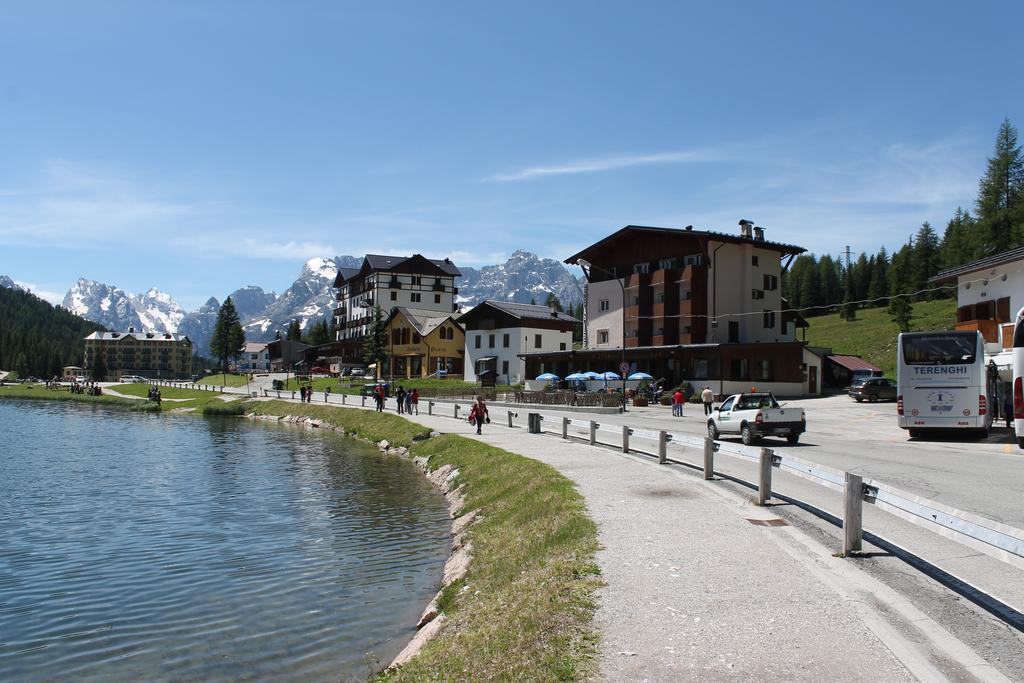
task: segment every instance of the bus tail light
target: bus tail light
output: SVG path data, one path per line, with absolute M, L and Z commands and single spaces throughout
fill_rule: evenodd
M 1014 381 L 1013 398 L 1013 405 L 1014 419 L 1024 419 L 1024 381 L 1022 381 L 1022 377 L 1016 377 Z
M 762 424 L 763 422 L 763 414 L 759 413 L 757 413 L 755 419 L 755 423 L 758 424 Z
M 987 398 L 983 395 L 979 395 L 979 405 L 978 412 L 979 416 L 984 416 L 987 412 Z
M 904 416 L 904 407 L 903 396 L 900 394 L 897 398 L 897 412 L 899 416 Z

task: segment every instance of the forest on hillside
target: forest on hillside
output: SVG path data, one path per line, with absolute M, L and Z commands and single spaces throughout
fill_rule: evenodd
M 79 317 L 59 307 L 55 307 L 30 293 L 20 290 L 0 287 L 0 369 L 15 371 L 20 377 L 33 376 L 47 378 L 61 374 L 63 367 L 69 365 L 82 366 L 84 349 L 84 337 L 95 331 L 104 330 L 102 326 Z
M 858 308 L 888 306 L 892 316 L 901 329 L 907 329 L 914 301 L 956 297 L 955 287 L 930 285 L 928 280 L 939 272 L 1024 245 L 1024 162 L 1016 130 L 1006 118 L 997 133 L 993 154 L 980 181 L 973 214 L 960 206 L 948 221 L 941 236 L 928 222 L 924 222 L 900 248 L 891 254 L 883 247 L 871 255 L 861 252 L 857 257 L 804 254 L 794 260 L 783 279 L 783 290 L 790 307 L 800 311 L 804 317 L 827 314 L 839 309 L 846 318 L 854 318 Z

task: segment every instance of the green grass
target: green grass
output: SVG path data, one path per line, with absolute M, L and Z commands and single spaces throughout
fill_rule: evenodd
M 397 378 L 389 381 L 394 389 L 399 385 L 408 388 L 416 388 L 421 391 L 425 389 L 438 389 L 459 390 L 467 392 L 476 392 L 479 388 L 478 384 L 454 379 L 418 378 L 409 379 Z M 315 391 L 321 392 L 329 387 L 333 393 L 358 394 L 364 384 L 375 382 L 372 378 L 357 378 L 353 380 L 349 378 L 336 378 L 319 377 L 311 380 Z M 299 383 L 294 377 L 290 377 L 286 386 L 287 390 L 298 390 L 299 386 L 310 383 L 305 381 Z M 513 391 L 512 386 L 498 384 L 495 390 L 500 392 Z
M 844 321 L 838 314 L 808 318 L 809 328 L 806 335 L 807 342 L 813 346 L 832 347 L 834 354 L 858 355 L 880 367 L 888 377 L 895 377 L 896 355 L 896 339 L 899 331 L 885 307 L 858 310 L 856 321 Z M 954 328 L 956 303 L 953 299 L 913 303 L 912 331 L 950 329 Z
M 311 417 L 345 427 L 346 432 L 353 433 L 372 441 L 388 440 L 393 445 L 411 446 L 416 440 L 426 438 L 431 430 L 427 428 L 404 419 L 395 414 L 383 413 L 367 410 L 312 404 L 299 404 L 283 401 L 272 400 L 270 401 L 252 401 L 244 403 L 246 411 L 263 415 L 298 415 Z
M 385 672 L 379 678 L 390 681 L 453 680 L 580 680 L 595 676 L 597 639 L 592 623 L 600 572 L 593 559 L 597 549 L 596 526 L 586 513 L 584 501 L 569 480 L 547 465 L 478 442 L 448 434 L 415 445 L 413 455 L 429 457 L 432 469 L 448 463 L 460 469 L 459 482 L 466 483 L 467 510 L 480 509 L 484 516 L 472 528 L 473 558 L 466 577 L 446 588 L 439 602 L 448 620 L 440 632 L 411 663 L 396 672 Z
M 197 380 L 196 384 L 206 384 L 219 387 L 223 386 L 230 387 L 238 387 L 246 385 L 246 376 L 242 375 L 235 375 L 229 374 L 225 375 L 219 374 L 213 374 Z
M 162 410 L 173 410 L 192 409 L 201 411 L 205 414 L 225 414 L 236 415 L 241 414 L 240 409 L 225 407 L 234 404 L 243 404 L 241 400 L 226 402 L 222 400 L 222 396 L 234 396 L 215 392 L 196 389 L 159 386 L 161 396 L 164 400 L 161 405 Z M 151 385 L 138 383 L 133 384 L 118 385 L 112 388 L 115 392 L 145 398 Z M 186 399 L 184 400 L 170 400 L 166 399 Z
M 0 386 L 0 399 L 46 400 L 65 401 L 120 407 L 135 411 L 146 412 L 160 411 L 160 407 L 154 403 L 117 397 L 106 394 L 98 396 L 92 396 L 85 394 L 74 394 L 66 390 L 47 390 L 44 384 L 30 385 L 22 385 Z

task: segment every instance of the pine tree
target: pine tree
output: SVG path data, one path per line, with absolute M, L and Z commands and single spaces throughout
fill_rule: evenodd
M 106 381 L 108 372 L 104 357 L 102 353 L 97 353 L 91 369 L 90 370 L 90 376 L 93 381 Z
M 888 293 L 888 269 L 889 263 L 887 254 L 884 245 L 875 256 L 872 264 L 872 268 L 867 293 L 867 299 L 874 301 L 872 305 L 877 306 L 885 305 L 885 301 L 875 301 L 885 297 Z
M 910 270 L 910 288 L 914 291 L 918 291 L 928 288 L 928 279 L 938 272 L 940 260 L 938 236 L 926 220 L 918 230 L 913 239 L 912 246 Z M 921 300 L 935 298 L 928 294 L 923 294 L 917 297 Z
M 949 269 L 978 259 L 983 252 L 980 235 L 974 220 L 969 213 L 958 207 L 953 217 L 948 223 L 939 247 L 940 255 L 941 269 Z
M 388 345 L 386 325 L 380 307 L 375 305 L 370 327 L 363 341 L 364 361 L 369 365 L 375 365 L 376 369 L 375 376 L 382 377 L 383 363 L 387 356 Z
M 301 341 L 302 337 L 302 329 L 298 319 L 293 319 L 289 325 L 287 331 L 287 340 L 294 341 Z
M 912 245 L 908 243 L 893 255 L 889 269 L 889 286 L 891 298 L 888 309 L 892 320 L 897 325 L 901 332 L 909 332 L 912 315 L 912 305 L 909 296 L 904 296 L 910 280 L 909 265 L 910 255 L 912 251 Z
M 799 298 L 801 309 L 810 309 L 813 307 L 822 305 L 824 303 L 821 290 L 819 284 L 819 269 L 812 254 L 808 259 L 804 274 L 800 285 Z M 823 310 L 808 310 L 804 315 L 819 315 L 823 314 Z
M 210 343 L 210 350 L 221 363 L 222 371 L 226 376 L 229 358 L 236 356 L 243 351 L 245 344 L 245 335 L 238 314 L 230 297 L 229 296 L 220 307 Z
M 980 181 L 977 202 L 978 221 L 982 229 L 986 254 L 998 253 L 1020 244 L 1024 236 L 1024 163 L 1016 129 L 1011 125 L 1008 119 L 1004 119 L 997 134 L 993 156 L 989 159 L 985 174 Z

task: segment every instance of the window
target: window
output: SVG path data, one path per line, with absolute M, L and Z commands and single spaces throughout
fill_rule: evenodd
M 776 290 L 778 287 L 778 278 L 774 275 L 764 274 L 763 279 L 763 287 L 765 290 L 772 291 Z
M 659 262 L 659 268 L 663 270 L 670 270 L 675 268 L 676 262 L 676 258 L 668 258 L 666 259 L 661 259 Z
M 490 333 L 489 338 L 489 348 L 494 348 L 495 346 L 495 335 Z
M 756 289 L 752 289 L 752 299 L 759 300 L 764 298 L 764 290 Z
M 565 342 L 560 342 L 559 349 L 560 351 L 564 351 L 567 350 L 567 346 Z
M 503 347 L 505 348 L 509 348 L 510 344 L 510 336 L 508 333 L 504 333 L 506 334 L 503 334 Z
M 413 333 L 412 336 L 412 342 L 413 344 L 417 344 L 421 343 L 421 337 L 419 333 Z
M 608 330 L 598 330 L 598 344 L 609 344 L 609 335 Z
M 735 397 L 730 397 L 720 408 L 720 412 L 725 412 L 730 411 L 732 407 L 735 399 Z
M 509 370 L 509 362 L 508 360 L 504 360 L 503 362 L 502 360 L 502 374 L 506 375 L 507 377 Z
M 752 266 L 754 267 L 758 267 L 759 265 L 759 259 L 758 255 L 752 255 L 751 260 L 752 258 Z
M 481 348 L 482 340 L 482 335 L 476 335 L 475 342 L 475 348 L 478 348 L 477 349 Z
M 412 303 L 413 302 L 420 302 L 421 300 L 421 294 L 419 293 L 411 293 L 410 295 Z
M 763 315 L 763 325 L 765 329 L 775 329 L 775 311 L 765 311 Z
M 704 379 L 708 378 L 708 369 L 709 363 L 707 359 L 694 359 L 694 369 L 693 373 L 695 379 Z
M 634 265 L 633 270 L 634 274 L 647 274 L 649 271 L 649 263 L 639 263 Z
M 749 363 L 747 359 L 732 359 L 730 363 L 730 380 L 739 381 L 743 381 L 749 379 Z
M 701 254 L 696 254 L 694 255 L 685 256 L 683 260 L 684 265 L 688 265 L 699 266 L 703 264 L 703 258 Z
M 390 300 L 393 301 L 397 301 L 397 292 L 391 290 L 390 295 Z
M 418 286 L 422 284 L 422 277 L 418 275 L 413 275 L 411 279 L 412 279 L 412 284 Z
M 441 302 L 441 295 L 439 294 L 435 294 L 434 297 L 434 303 L 436 304 L 440 304 Z
M 534 346 L 538 349 L 542 347 L 542 335 L 540 334 L 535 334 Z
M 601 299 L 599 302 L 599 311 L 606 311 L 610 310 L 610 301 L 607 299 Z
M 665 299 L 665 294 L 664 292 L 659 290 L 656 296 L 656 302 L 659 303 L 664 303 Z
M 756 379 L 762 381 L 773 381 L 773 361 L 766 359 L 762 359 L 758 364 L 758 371 Z

